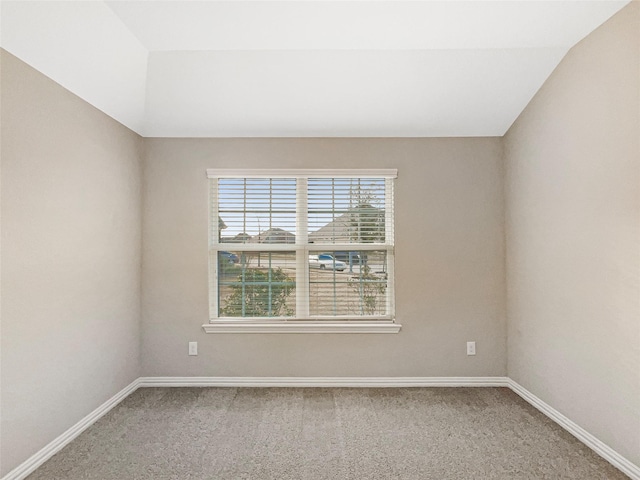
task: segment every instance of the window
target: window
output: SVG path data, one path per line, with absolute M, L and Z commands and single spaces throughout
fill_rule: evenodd
M 210 323 L 203 326 L 206 332 L 345 332 L 396 333 L 401 327 L 394 322 L 394 289 L 393 258 L 394 254 L 393 207 L 395 170 L 211 170 L 207 171 L 210 184 L 210 232 L 209 236 L 210 272 Z

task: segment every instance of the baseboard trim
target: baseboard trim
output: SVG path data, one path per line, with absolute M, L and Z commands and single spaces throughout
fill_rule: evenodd
M 379 387 L 508 387 L 508 377 L 140 377 L 140 387 L 360 387 L 364 388 Z
M 640 467 L 634 464 L 561 413 L 513 380 L 508 377 L 508 384 L 509 388 L 530 404 L 577 438 L 579 440 L 617 468 L 634 480 L 640 480 Z
M 140 379 L 138 378 L 94 410 L 66 431 L 52 441 L 21 464 L 4 476 L 1 480 L 22 480 L 32 473 L 40 466 L 67 445 L 85 430 L 107 413 L 133 392 L 138 389 Z

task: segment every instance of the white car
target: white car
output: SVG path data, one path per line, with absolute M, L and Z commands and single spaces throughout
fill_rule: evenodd
M 340 272 L 344 271 L 347 266 L 344 262 L 336 260 L 332 255 L 326 254 L 321 254 L 317 255 L 309 255 L 309 268 L 329 269 L 333 269 Z

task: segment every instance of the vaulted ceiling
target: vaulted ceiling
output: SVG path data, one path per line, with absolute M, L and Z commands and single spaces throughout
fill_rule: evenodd
M 50 1 L 1 1 L 1 46 L 109 115 L 144 136 L 198 137 L 401 136 L 502 136 L 570 48 L 627 4 L 629 0 L 433 1 L 360 0 L 230 1 Z

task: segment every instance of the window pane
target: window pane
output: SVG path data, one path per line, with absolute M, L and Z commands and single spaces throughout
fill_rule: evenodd
M 309 301 L 310 315 L 315 316 L 327 316 L 350 315 L 360 316 L 371 315 L 385 315 L 389 314 L 387 288 L 387 251 L 311 251 L 309 257 L 309 286 L 310 292 Z
M 220 243 L 295 243 L 296 223 L 296 180 L 283 178 L 263 179 L 257 178 L 218 179 L 218 206 Z
M 218 283 L 219 317 L 271 317 L 294 316 L 296 311 L 295 304 L 296 297 L 295 293 L 296 263 L 295 252 L 232 252 L 220 251 L 218 255 Z
M 308 183 L 308 210 L 309 242 L 314 243 L 385 243 L 385 179 L 347 178 L 309 178 Z

